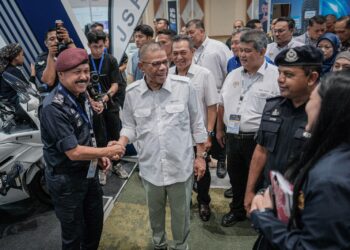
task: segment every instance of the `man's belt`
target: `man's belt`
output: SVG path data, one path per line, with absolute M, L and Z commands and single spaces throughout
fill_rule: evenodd
M 254 139 L 256 133 L 252 132 L 239 132 L 239 134 L 227 134 L 227 135 L 236 139 L 242 140 L 249 139 Z

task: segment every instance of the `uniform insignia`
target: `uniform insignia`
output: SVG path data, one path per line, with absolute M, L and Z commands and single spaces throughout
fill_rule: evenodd
M 63 104 L 64 100 L 64 96 L 61 94 L 59 93 L 54 96 L 56 97 L 54 97 L 52 102 L 62 105 L 60 104 Z
M 275 109 L 272 113 L 273 116 L 279 116 L 280 112 L 279 113 L 278 109 Z
M 291 62 L 289 63 L 296 62 L 299 58 L 295 50 L 293 49 L 288 49 L 290 50 L 286 53 L 285 60 L 287 62 Z
M 45 61 L 44 60 L 42 61 L 37 62 L 37 64 L 41 66 L 45 64 Z
M 305 209 L 304 208 L 304 204 L 305 200 L 304 193 L 302 191 L 299 193 L 298 200 L 298 208 L 301 210 Z
M 311 138 L 311 133 L 310 133 L 306 131 L 304 131 L 302 135 L 303 135 L 304 138 Z
M 74 114 L 75 116 L 76 112 L 72 107 L 70 110 L 73 116 Z

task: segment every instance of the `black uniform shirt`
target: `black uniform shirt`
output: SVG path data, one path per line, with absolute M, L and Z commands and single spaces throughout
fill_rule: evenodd
M 101 88 L 101 93 L 104 94 L 110 89 L 112 83 L 117 83 L 118 85 L 118 92 L 124 90 L 125 91 L 124 81 L 123 80 L 121 74 L 119 70 L 119 66 L 117 60 L 112 55 L 105 53 L 103 62 L 100 74 L 99 73 L 99 77 Z M 101 59 L 94 59 L 94 62 L 96 67 L 96 71 L 95 70 L 91 61 L 91 55 L 89 55 L 90 72 L 94 72 L 98 72 Z M 110 101 L 106 104 L 108 105 L 108 109 L 106 110 L 113 110 L 118 109 L 118 103 L 115 95 L 114 94 L 113 98 L 113 102 Z M 96 86 L 94 86 L 95 91 L 97 91 L 98 90 Z
M 68 98 L 56 87 L 44 100 L 42 109 L 40 114 L 41 128 L 41 135 L 44 146 L 43 150 L 44 152 L 44 157 L 46 164 L 50 167 L 85 167 L 89 166 L 90 161 L 72 161 L 66 156 L 65 152 L 74 148 L 79 145 L 88 146 L 92 146 L 89 124 L 84 120 L 75 107 L 73 102 Z M 71 94 L 73 100 L 77 99 Z M 68 93 L 71 93 L 67 90 Z
M 268 156 L 265 168 L 265 183 L 270 184 L 269 175 L 269 170 L 277 170 L 283 174 L 290 163 L 299 158 L 306 139 L 303 135 L 307 120 L 307 116 L 305 110 L 305 104 L 295 108 L 291 100 L 279 96 L 267 100 L 262 116 L 261 124 L 258 131 L 256 140 L 258 144 L 264 147 L 268 150 Z

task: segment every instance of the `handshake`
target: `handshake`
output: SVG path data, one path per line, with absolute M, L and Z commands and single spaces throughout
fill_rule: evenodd
M 109 141 L 107 147 L 106 146 L 107 152 L 107 157 L 111 159 L 112 160 L 120 160 L 123 156 L 125 153 L 125 151 L 126 149 L 124 144 L 118 141 Z

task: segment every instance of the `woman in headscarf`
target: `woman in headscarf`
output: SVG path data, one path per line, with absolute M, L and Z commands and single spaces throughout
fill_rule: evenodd
M 15 76 L 25 82 L 27 81 L 20 69 L 16 68 L 19 66 L 22 66 L 24 62 L 24 55 L 22 47 L 19 44 L 13 43 L 7 45 L 0 49 L 0 72 L 1 76 L 5 71 Z M 0 94 L 1 98 L 7 99 L 10 103 L 17 107 L 18 101 L 17 92 L 1 77 L 0 86 Z
M 318 48 L 323 52 L 324 58 L 322 68 L 322 73 L 324 74 L 330 72 L 334 63 L 336 56 L 338 53 L 340 46 L 340 41 L 338 37 L 335 34 L 331 33 L 326 33 L 320 37 L 317 43 L 317 48 Z
M 350 70 L 350 51 L 343 51 L 339 53 L 338 54 L 335 59 L 335 61 L 333 66 L 332 71 L 337 71 L 346 70 L 344 69 Z

